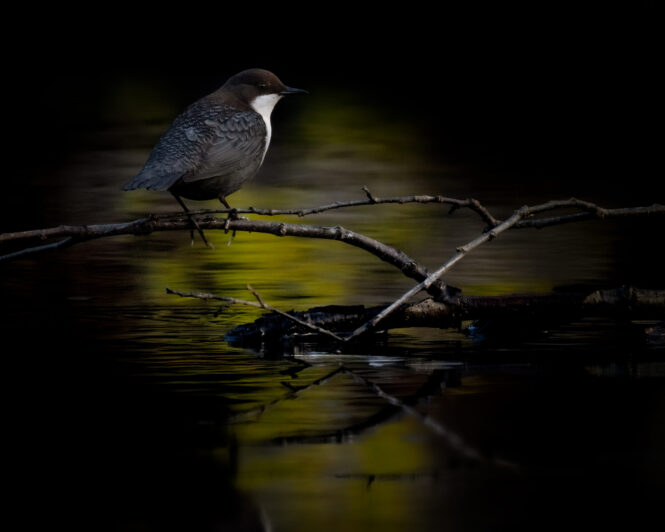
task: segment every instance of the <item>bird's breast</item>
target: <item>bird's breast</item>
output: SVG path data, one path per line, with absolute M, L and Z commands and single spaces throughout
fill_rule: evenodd
M 263 153 L 262 160 L 264 159 L 270 144 L 272 130 L 270 117 L 275 106 L 282 96 L 277 94 L 258 95 L 251 103 L 251 108 L 262 117 L 265 124 L 266 132 L 265 141 L 265 145 Z

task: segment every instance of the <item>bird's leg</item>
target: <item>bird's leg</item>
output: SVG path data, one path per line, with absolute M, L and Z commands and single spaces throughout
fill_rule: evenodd
M 229 213 L 227 214 L 227 218 L 225 222 L 225 232 L 228 232 L 230 221 L 238 218 L 236 210 L 231 208 L 229 204 L 224 196 L 219 196 L 220 202 L 224 205 L 226 209 L 229 209 Z M 235 237 L 236 232 L 233 231 L 232 235 L 227 245 L 230 245 Z
M 190 213 L 189 209 L 187 207 L 179 196 L 173 193 L 174 198 L 176 199 L 183 209 L 187 215 L 189 219 L 195 227 L 199 233 L 205 245 L 210 248 L 214 250 L 214 246 L 208 242 L 202 230 L 196 221 Z M 194 235 L 193 230 L 190 230 L 190 234 L 192 246 L 194 242 Z
M 219 196 L 219 199 L 226 209 L 229 209 L 230 213 L 229 211 L 227 218 L 229 218 L 233 219 L 237 218 L 237 214 L 236 209 L 231 208 L 229 204 L 224 196 Z
M 224 196 L 219 196 L 219 201 L 223 204 L 225 208 L 229 210 L 226 221 L 225 226 L 225 231 L 228 231 L 229 224 L 231 220 L 237 219 L 238 217 L 236 209 L 231 208 L 229 204 Z
M 229 210 L 229 212 L 227 216 L 227 219 L 234 220 L 247 220 L 247 218 L 243 216 L 239 216 L 237 212 L 237 209 L 230 207 L 230 204 L 229 204 L 224 196 L 220 196 L 219 199 L 221 203 L 225 206 L 225 208 Z

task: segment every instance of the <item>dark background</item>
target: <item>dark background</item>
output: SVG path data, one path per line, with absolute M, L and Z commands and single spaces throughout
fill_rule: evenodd
M 181 108 L 222 84 L 232 74 L 249 67 L 269 68 L 288 84 L 307 89 L 368 95 L 368 104 L 412 119 L 429 134 L 429 150 L 444 161 L 480 167 L 513 188 L 536 181 L 544 201 L 562 193 L 622 206 L 664 202 L 662 171 L 662 54 L 660 21 L 651 3 L 634 3 L 623 9 L 577 2 L 569 5 L 560 2 L 529 7 L 514 4 L 491 7 L 470 3 L 433 12 L 419 6 L 400 4 L 400 9 L 362 6 L 369 14 L 360 16 L 359 5 L 279 3 L 270 11 L 260 4 L 226 5 L 216 11 L 159 4 L 150 13 L 138 15 L 137 6 L 103 5 L 93 11 L 35 8 L 29 13 L 6 13 L 3 43 L 3 124 L 4 204 L 0 218 L 0 232 L 61 224 L 60 219 L 40 220 L 43 176 L 51 176 L 101 128 L 124 121 L 107 113 L 108 96 L 122 79 L 148 80 Z M 139 461 L 155 452 L 151 445 L 168 442 L 164 457 L 192 444 L 184 435 L 196 429 L 201 410 L 218 408 L 159 395 L 151 390 L 118 386 L 129 372 L 112 363 L 115 345 L 103 345 L 94 326 L 81 331 L 73 303 L 62 304 L 62 293 L 79 280 L 77 270 L 63 276 L 55 258 L 54 282 L 47 286 L 52 261 L 27 262 L 18 286 L 3 315 L 5 346 L 15 345 L 8 360 L 11 449 L 5 456 L 19 458 L 8 480 L 18 499 L 26 493 L 36 501 L 21 516 L 51 520 L 51 512 L 65 514 L 110 493 L 113 497 L 90 508 L 91 515 L 111 508 L 118 496 L 123 501 L 144 496 L 145 486 L 137 483 L 118 495 L 112 485 L 101 485 L 96 478 L 120 477 L 137 467 L 148 477 L 159 471 L 161 454 L 144 464 Z M 218 480 L 203 463 L 200 471 L 185 459 L 168 472 L 174 477 L 162 487 L 162 477 L 153 480 L 151 501 L 172 501 L 171 485 L 198 486 L 189 497 L 219 495 L 209 487 Z M 645 265 L 622 267 L 649 279 L 648 287 L 663 283 L 659 265 L 655 260 L 647 277 Z M 639 245 L 654 246 L 653 225 L 646 224 L 623 240 L 636 247 L 635 233 L 642 235 Z M 77 500 L 61 490 L 61 479 L 75 479 Z M 101 471 L 87 468 L 105 453 L 109 456 Z M 414 193 L 446 193 L 443 180 L 440 188 Z M 142 442 L 136 459 L 134 442 Z M 26 283 L 26 276 L 45 282 Z
M 40 13 L 39 21 L 23 17 L 13 21 L 20 31 L 5 44 L 5 90 L 9 90 L 4 112 L 15 179 L 29 180 L 35 164 L 51 165 L 80 142 L 85 130 L 109 119 L 102 111 L 109 88 L 118 78 L 150 79 L 184 105 L 221 85 L 230 75 L 249 67 L 267 67 L 291 85 L 311 89 L 373 89 L 372 104 L 384 103 L 386 113 L 408 113 L 431 134 L 433 149 L 448 161 L 488 165 L 503 173 L 503 180 L 544 179 L 585 183 L 606 189 L 605 197 L 625 198 L 627 187 L 635 192 L 633 202 L 657 200 L 654 188 L 660 184 L 661 113 L 657 18 L 650 2 L 638 2 L 622 8 L 587 3 L 489 6 L 464 3 L 464 7 L 444 5 L 435 13 L 418 6 L 369 10 L 364 16 L 351 6 L 332 4 L 300 6 L 293 4 L 223 6 L 215 11 L 170 11 L 163 7 L 143 16 L 125 7 L 104 14 Z

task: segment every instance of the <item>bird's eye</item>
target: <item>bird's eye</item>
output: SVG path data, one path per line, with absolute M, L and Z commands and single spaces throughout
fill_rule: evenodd
M 263 90 L 267 88 L 267 83 L 265 82 L 259 82 L 257 85 L 258 88 Z

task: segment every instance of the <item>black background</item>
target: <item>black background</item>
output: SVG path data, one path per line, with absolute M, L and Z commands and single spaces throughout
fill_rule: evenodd
M 105 126 L 104 96 L 117 78 L 151 79 L 165 87 L 185 105 L 222 84 L 230 75 L 249 67 L 269 68 L 288 84 L 315 92 L 319 88 L 373 94 L 369 105 L 382 105 L 386 113 L 408 114 L 429 133 L 442 160 L 489 166 L 509 187 L 537 178 L 543 185 L 543 201 L 550 199 L 548 182 L 569 182 L 571 191 L 600 189 L 613 206 L 665 202 L 662 190 L 662 58 L 659 20 L 651 3 L 634 2 L 621 9 L 602 4 L 556 2 L 527 7 L 515 4 L 490 7 L 473 3 L 437 6 L 437 12 L 419 5 L 382 6 L 279 3 L 268 10 L 258 3 L 212 8 L 159 4 L 149 13 L 137 14 L 138 5 L 107 4 L 90 11 L 35 8 L 29 13 L 6 13 L 3 43 L 3 174 L 5 210 L 29 205 L 41 172 L 50 174 L 86 141 L 86 132 Z M 66 515 L 87 505 L 100 522 L 119 505 L 148 495 L 151 502 L 169 505 L 177 497 L 169 490 L 175 485 L 198 486 L 188 495 L 197 506 L 222 492 L 220 499 L 230 496 L 204 464 L 192 470 L 189 458 L 175 464 L 174 478 L 163 485 L 160 475 L 147 486 L 135 483 L 121 491 L 96 479 L 119 479 L 136 468 L 148 478 L 160 471 L 162 454 L 142 464 L 156 442 L 169 442 L 164 457 L 191 443 L 177 439 L 192 430 L 203 406 L 161 397 L 143 389 L 119 390 L 116 364 L 106 367 L 103 355 L 113 346 L 100 346 L 93 331 L 80 331 L 55 299 L 51 307 L 25 296 L 26 320 L 9 304 L 5 318 L 5 346 L 18 345 L 6 374 L 11 375 L 9 431 L 15 442 L 7 457 L 20 456 L 8 480 L 16 497 L 34 497 L 22 518 L 51 520 L 51 512 Z M 67 478 L 75 480 L 74 496 L 62 491 L 61 482 Z M 101 471 L 90 468 L 100 454 L 110 456 Z M 644 242 L 652 246 L 657 239 L 645 233 Z M 37 517 L 45 499 L 52 503 Z M 63 348 L 73 351 L 62 361 Z M 3 223 L 1 230 L 19 229 Z M 29 215 L 32 230 L 37 214 Z M 173 430 L 173 420 L 185 420 Z
M 422 6 L 374 7 L 361 14 L 356 7 L 339 4 L 265 6 L 250 4 L 218 7 L 215 11 L 189 10 L 170 11 L 164 6 L 141 16 L 127 6 L 108 13 L 41 13 L 38 21 L 23 17 L 15 21 L 20 31 L 5 43 L 5 90 L 9 90 L 4 121 L 15 171 L 42 159 L 46 165 L 79 142 L 79 133 L 99 121 L 105 87 L 120 76 L 150 78 L 178 93 L 183 106 L 223 83 L 230 75 L 248 67 L 270 68 L 291 86 L 309 88 L 371 89 L 372 102 L 385 104 L 385 112 L 407 112 L 436 139 L 436 147 L 447 160 L 488 164 L 515 179 L 539 177 L 584 182 L 611 189 L 610 197 L 625 198 L 625 189 L 640 190 L 634 201 L 656 200 L 660 180 L 661 112 L 657 20 L 652 4 L 638 2 L 622 8 L 590 3 L 487 6 L 468 2 L 462 7 L 443 4 L 436 13 Z

